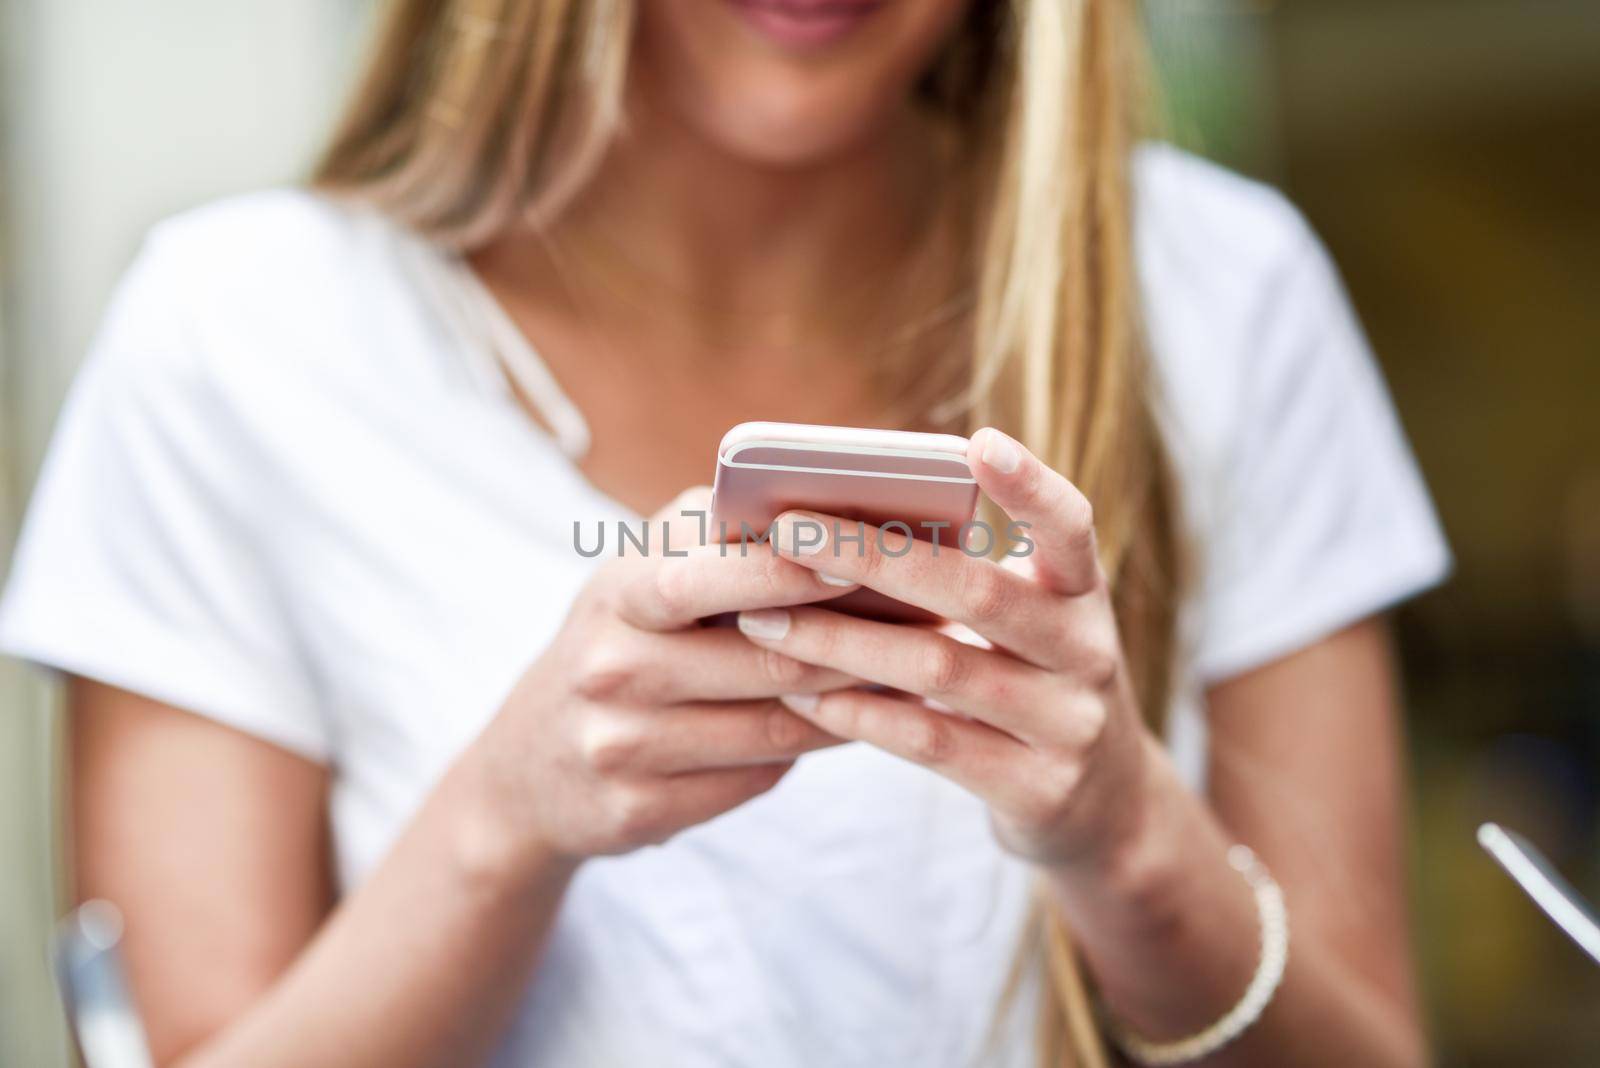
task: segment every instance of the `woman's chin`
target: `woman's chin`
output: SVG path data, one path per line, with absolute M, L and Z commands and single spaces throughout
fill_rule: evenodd
M 894 120 L 874 109 L 834 105 L 794 107 L 778 102 L 771 106 L 728 109 L 715 114 L 699 116 L 693 123 L 703 139 L 725 154 L 755 166 L 799 170 L 825 165 L 861 151 L 864 146 L 882 142 L 885 129 Z
M 756 168 L 793 171 L 797 172 L 827 165 L 853 154 L 872 141 L 871 136 L 865 133 L 852 136 L 807 137 L 803 134 L 789 135 L 782 129 L 751 130 L 744 136 L 722 140 L 718 147 L 728 154 Z
M 630 91 L 644 94 L 652 105 L 663 100 L 704 140 L 738 158 L 769 166 L 800 167 L 823 164 L 883 134 L 886 122 L 900 109 L 967 7 L 968 0 L 732 0 L 682 4 L 669 0 L 647 0 L 641 5 L 637 48 L 630 71 Z

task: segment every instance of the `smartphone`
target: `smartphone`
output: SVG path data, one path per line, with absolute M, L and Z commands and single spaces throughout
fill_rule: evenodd
M 1559 873 L 1546 857 L 1523 836 L 1492 823 L 1485 823 L 1478 830 L 1479 843 L 1552 921 L 1596 962 L 1600 965 L 1600 919 L 1593 909 Z
M 771 552 L 770 545 L 755 540 L 768 536 L 774 518 L 793 508 L 843 518 L 845 536 L 858 535 L 857 522 L 883 527 L 938 545 L 942 551 L 960 552 L 959 534 L 975 516 L 979 488 L 965 457 L 969 441 L 961 436 L 770 422 L 746 422 L 730 429 L 719 445 L 712 506 L 710 537 L 749 552 Z M 828 601 L 828 608 L 892 622 L 935 622 L 933 614 L 865 588 Z M 824 554 L 857 552 L 860 542 L 836 541 L 830 528 Z
M 63 1001 L 77 1041 L 81 1060 L 85 1068 L 150 1068 L 152 1063 L 143 1026 L 132 1000 L 118 948 L 123 936 L 121 911 L 105 900 L 91 900 L 78 908 L 59 924 L 54 941 L 56 972 Z

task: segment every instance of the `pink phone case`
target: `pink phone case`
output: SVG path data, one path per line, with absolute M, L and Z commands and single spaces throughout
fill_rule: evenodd
M 711 538 L 736 544 L 746 537 L 765 536 L 773 520 L 786 510 L 800 509 L 881 526 L 893 522 L 905 523 L 917 538 L 931 542 L 936 536 L 942 551 L 959 552 L 957 532 L 974 517 L 979 489 L 965 458 L 968 441 L 959 436 L 765 422 L 742 423 L 729 431 L 719 447 L 712 508 Z M 866 617 L 898 622 L 930 622 L 936 618 L 926 611 L 863 588 L 828 601 L 828 607 Z M 831 529 L 824 554 L 858 552 L 856 543 L 835 539 Z M 771 552 L 769 545 L 749 543 L 744 552 Z M 853 524 L 844 524 L 846 535 L 858 533 Z

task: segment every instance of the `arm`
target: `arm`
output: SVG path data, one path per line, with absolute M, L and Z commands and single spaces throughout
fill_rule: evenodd
M 1215 688 L 1211 696 L 1212 756 L 1210 799 L 1217 816 L 1234 839 L 1253 843 L 1283 887 L 1304 959 L 1288 969 L 1277 1015 L 1268 1028 L 1304 1036 L 1316 1035 L 1310 1016 L 1323 1004 L 1356 1024 L 1348 1038 L 1371 1046 L 1363 1063 L 1418 1065 L 1427 1061 L 1413 974 L 1403 841 L 1405 793 L 1400 699 L 1387 627 L 1369 620 L 1296 655 Z M 1330 1064 L 1339 1058 L 1339 1041 L 1330 1035 L 1321 1052 Z
M 774 702 L 776 694 L 837 688 L 854 680 L 754 648 L 731 629 L 699 627 L 699 618 L 760 604 L 798 603 L 842 594 L 810 571 L 768 554 L 722 556 L 713 549 L 685 559 L 629 559 L 602 569 L 584 590 L 557 640 L 528 670 L 484 732 L 447 771 L 374 873 L 342 903 L 333 901 L 326 820 L 327 770 L 233 729 L 117 689 L 82 680 L 72 682 L 73 801 L 80 894 L 113 899 L 127 916 L 127 963 L 158 1063 L 193 1068 L 320 1064 L 398 1068 L 474 1064 L 491 1048 L 534 966 L 570 876 L 584 858 L 664 840 L 770 789 L 799 755 L 838 742 Z
M 337 1048 L 348 1065 L 470 1064 L 505 1017 L 532 963 L 561 893 L 567 867 L 534 857 L 513 860 L 484 847 L 489 819 L 469 766 L 455 769 L 444 780 L 376 874 L 336 911 L 333 903 L 325 809 L 328 775 L 324 768 L 225 726 L 104 685 L 76 679 L 69 688 L 77 893 L 116 901 L 128 917 L 126 961 L 157 1065 L 314 1064 Z
M 1211 1064 L 1411 1066 L 1427 1060 L 1411 991 L 1399 856 L 1397 704 L 1384 632 L 1369 622 L 1214 691 L 1215 769 L 1210 803 L 1185 787 L 1139 713 L 1120 647 L 1109 591 L 1098 565 L 1090 506 L 1070 483 L 991 429 L 975 436 L 968 458 L 985 492 L 1014 519 L 1028 524 L 1036 548 L 1030 573 L 869 531 L 859 551 L 793 557 L 970 627 L 995 647 L 982 649 L 929 630 L 852 619 L 816 607 L 745 613 L 740 629 L 766 648 L 937 702 L 964 715 L 951 717 L 915 700 L 856 690 L 787 702 L 830 733 L 865 740 L 942 773 L 988 802 L 1001 843 L 1041 869 L 1069 921 L 1106 1003 L 1119 1020 L 1153 1041 L 1180 1039 L 1211 1025 L 1240 999 L 1258 963 L 1259 926 L 1253 894 L 1225 858 L 1236 839 L 1256 849 L 1286 892 L 1292 942 L 1285 982 L 1262 1019 Z M 779 520 L 825 531 L 834 520 L 797 513 Z
M 1207 1026 L 1236 1002 L 1257 964 L 1258 922 L 1252 897 L 1222 857 L 1231 841 L 1250 843 L 1284 890 L 1291 927 L 1289 967 L 1269 1010 L 1239 1041 L 1206 1062 L 1221 1065 L 1419 1065 L 1427 1062 L 1412 980 L 1400 838 L 1402 797 L 1396 695 L 1385 627 L 1371 620 L 1215 689 L 1210 696 L 1211 750 L 1208 805 L 1178 782 L 1163 754 L 1153 753 L 1140 830 L 1123 848 L 1124 863 L 1062 870 L 1055 880 L 1091 970 L 1116 1016 L 1151 1038 L 1178 1038 Z

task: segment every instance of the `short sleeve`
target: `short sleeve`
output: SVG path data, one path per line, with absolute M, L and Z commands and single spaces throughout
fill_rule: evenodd
M 0 611 L 0 650 L 46 667 L 102 681 L 227 724 L 315 760 L 327 759 L 330 741 L 306 664 L 264 563 L 262 518 L 271 467 L 234 415 L 238 391 L 227 389 L 225 371 L 206 356 L 191 315 L 204 258 L 163 241 L 158 229 L 119 286 L 98 336 L 61 413 L 26 520 Z
M 1242 386 L 1205 545 L 1197 668 L 1206 682 L 1224 679 L 1283 656 L 1438 583 L 1451 564 L 1443 534 L 1372 353 L 1329 257 L 1300 217 L 1284 206 L 1294 234 L 1289 249 L 1262 294 L 1247 332 L 1252 344 L 1242 365 Z

